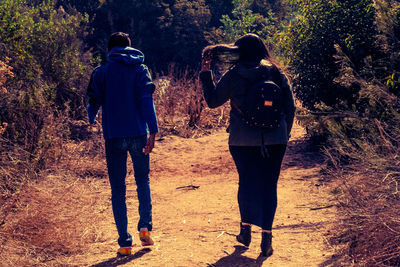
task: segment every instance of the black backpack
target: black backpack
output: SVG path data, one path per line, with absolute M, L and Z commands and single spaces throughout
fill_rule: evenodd
M 246 90 L 245 98 L 243 104 L 240 108 L 234 101 L 231 101 L 233 106 L 241 115 L 246 125 L 250 127 L 264 129 L 274 129 L 280 127 L 280 121 L 283 115 L 283 93 L 281 88 L 276 83 L 269 79 L 265 79 L 257 82 L 251 87 Z

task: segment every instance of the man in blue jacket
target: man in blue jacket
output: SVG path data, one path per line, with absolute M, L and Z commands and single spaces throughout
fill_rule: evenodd
M 106 159 L 111 189 L 111 196 L 113 213 L 119 236 L 118 242 L 120 246 L 118 252 L 123 255 L 130 254 L 132 245 L 132 237 L 127 230 L 128 221 L 125 197 L 126 193 L 126 186 L 125 182 L 127 157 L 128 151 L 131 156 L 133 163 L 139 206 L 140 219 L 138 223 L 139 236 L 143 245 L 154 245 L 150 235 L 152 228 L 152 208 L 149 181 L 149 153 L 153 150 L 155 138 L 158 128 L 152 95 L 155 89 L 151 76 L 144 62 L 144 54 L 140 51 L 131 47 L 131 41 L 128 35 L 124 33 L 118 32 L 111 35 L 108 44 L 108 57 L 106 63 L 94 70 L 88 89 L 89 102 L 88 111 L 89 123 L 94 124 L 99 108 L 102 107 L 102 125 L 105 142 Z

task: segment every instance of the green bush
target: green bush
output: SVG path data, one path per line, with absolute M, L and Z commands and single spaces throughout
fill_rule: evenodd
M 9 129 L 7 137 L 21 143 L 25 143 L 24 139 L 29 139 L 29 143 L 35 145 L 37 141 L 36 134 L 30 135 L 26 130 L 30 128 L 23 124 L 28 121 L 36 125 L 36 130 L 40 132 L 43 120 L 53 109 L 58 111 L 68 109 L 73 117 L 80 118 L 84 115 L 84 99 L 87 81 L 91 71 L 89 63 L 91 62 L 90 54 L 83 52 L 83 44 L 82 40 L 87 22 L 87 18 L 79 14 L 68 14 L 61 8 L 55 10 L 53 1 L 47 1 L 36 6 L 28 6 L 24 0 L 13 1 L 6 0 L 0 2 L 0 17 L 4 18 L 0 22 L 0 35 L 1 45 L 0 60 L 10 58 L 9 64 L 13 68 L 14 78 L 7 83 L 8 92 L 7 96 L 1 100 L 0 119 L 9 123 Z
M 21 184 L 47 165 L 55 156 L 52 149 L 56 141 L 68 135 L 68 130 L 65 126 L 64 114 L 71 119 L 79 119 L 85 117 L 85 97 L 86 89 L 91 70 L 91 54 L 83 52 L 83 40 L 88 18 L 77 13 L 69 14 L 62 7 L 55 9 L 54 1 L 41 1 L 37 4 L 22 0 L 5 0 L 0 2 L 0 61 L 6 62 L 12 69 L 13 76 L 8 79 L 0 87 L 6 88 L 6 93 L 2 94 L 0 100 L 0 123 L 7 122 L 7 127 L 3 132 L 0 139 L 0 163 L 5 167 L 0 169 L 0 188 L 6 185 L 8 193 L 15 190 L 14 185 Z
M 207 45 L 204 35 L 204 31 L 211 18 L 210 11 L 204 0 L 196 1 L 181 0 L 173 1 L 150 0 L 144 1 L 140 0 L 113 0 L 115 1 L 105 0 L 96 11 L 94 20 L 91 24 L 92 30 L 87 38 L 89 46 L 93 47 L 94 53 L 101 55 L 104 60 L 107 53 L 107 42 L 110 35 L 114 32 L 120 31 L 128 33 L 132 40 L 132 46 L 139 49 L 144 52 L 146 60 L 145 63 L 154 71 L 162 72 L 168 70 L 169 65 L 174 64 L 183 68 L 198 69 L 201 55 L 201 49 Z
M 280 39 L 294 75 L 294 89 L 305 110 L 303 115 L 299 116 L 311 136 L 318 137 L 319 144 L 323 149 L 330 164 L 328 168 L 329 174 L 337 178 L 341 194 L 337 195 L 341 208 L 339 212 L 343 222 L 335 240 L 347 244 L 345 252 L 357 266 L 398 266 L 400 262 L 399 236 L 400 224 L 396 216 L 399 208 L 400 154 L 400 103 L 398 87 L 400 70 L 398 29 L 399 21 L 399 1 L 382 0 L 378 1 L 331 1 L 297 0 L 295 8 L 298 13 L 286 30 L 280 34 Z
M 334 79 L 338 76 L 338 68 L 334 58 L 336 52 L 335 45 L 339 45 L 346 55 L 350 57 L 356 71 L 360 69 L 366 56 L 371 54 L 375 50 L 374 41 L 376 36 L 375 19 L 375 11 L 372 0 L 321 1 L 315 0 L 298 0 L 293 3 L 293 19 L 287 28 L 280 36 L 280 45 L 291 69 L 295 75 L 294 84 L 294 89 L 297 97 L 308 110 L 316 110 L 318 104 L 323 103 L 328 106 L 338 109 L 350 109 L 355 99 L 354 94 L 357 94 L 358 88 L 354 87 L 347 88 L 334 83 Z

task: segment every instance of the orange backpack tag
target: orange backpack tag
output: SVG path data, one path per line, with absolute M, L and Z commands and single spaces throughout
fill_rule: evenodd
M 264 102 L 264 106 L 267 107 L 272 107 L 273 105 L 273 101 L 265 100 Z

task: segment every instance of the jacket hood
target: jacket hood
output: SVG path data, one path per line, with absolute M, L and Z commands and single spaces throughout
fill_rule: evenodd
M 131 47 L 116 47 L 112 48 L 108 55 L 108 60 L 112 62 L 120 62 L 126 64 L 142 64 L 144 61 L 144 54 L 140 51 Z
M 247 80 L 254 81 L 260 80 L 266 73 L 274 67 L 270 62 L 266 60 L 262 60 L 261 62 L 240 62 L 235 68 L 236 73 Z

